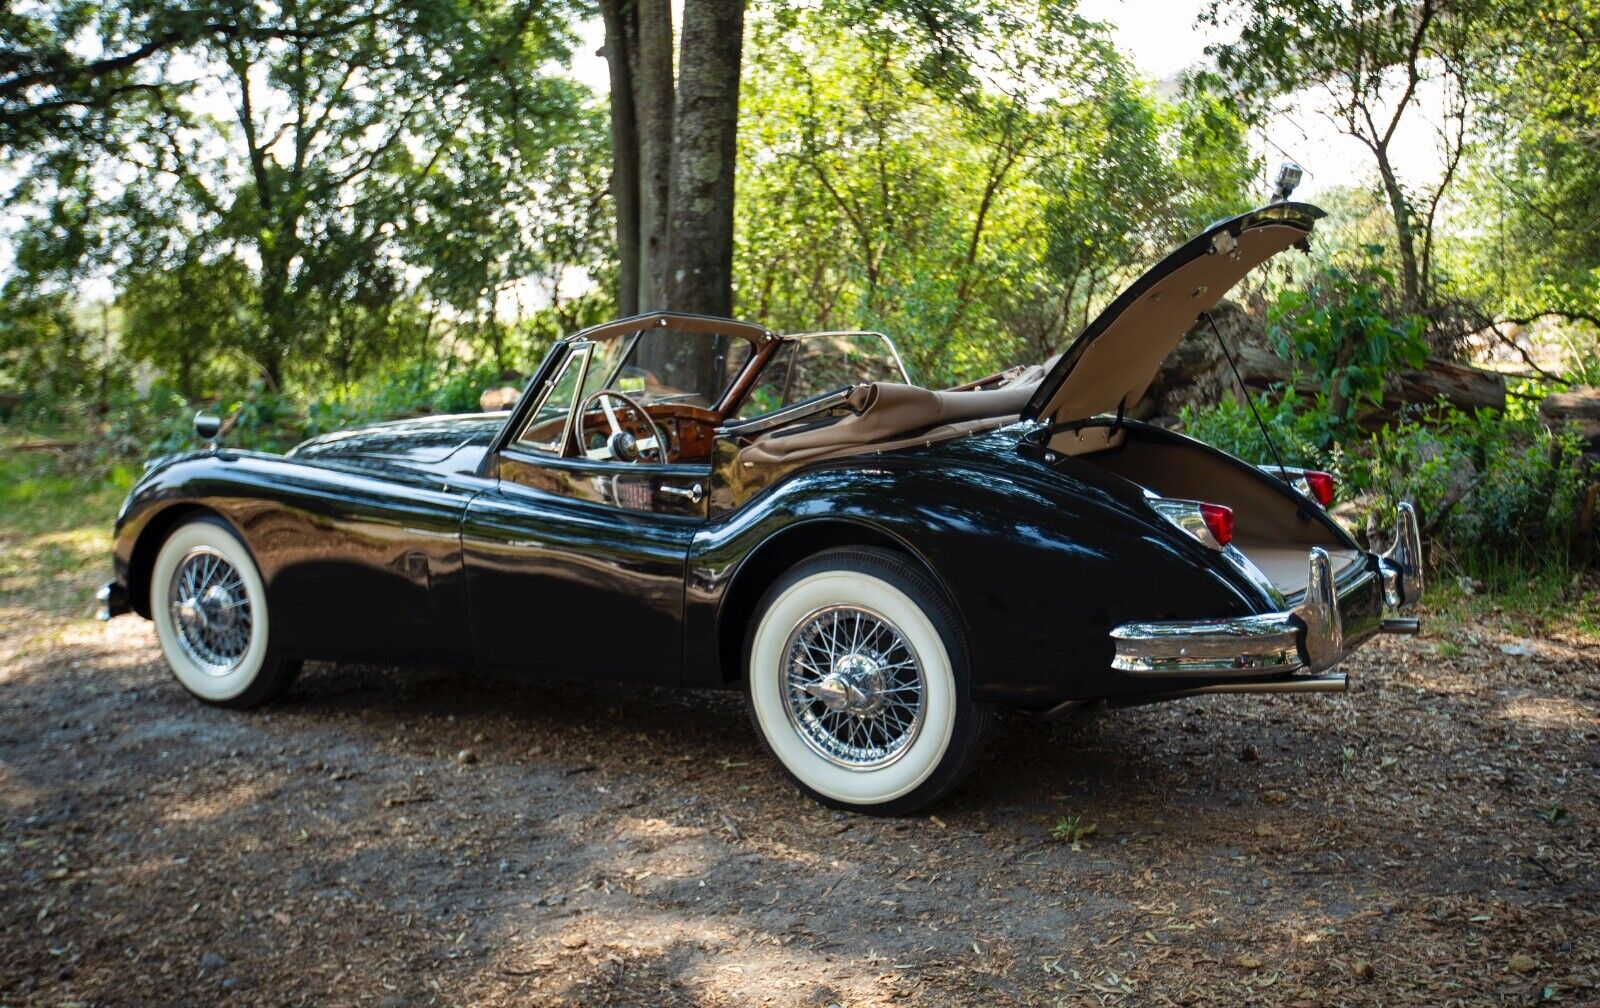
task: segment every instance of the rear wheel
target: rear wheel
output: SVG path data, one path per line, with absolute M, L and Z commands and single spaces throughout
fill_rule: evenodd
M 759 733 L 784 770 L 803 790 L 829 806 L 880 815 L 905 814 L 938 799 L 954 788 L 975 763 L 988 724 L 989 710 L 971 701 L 965 651 L 956 618 L 938 591 L 900 556 L 880 549 L 854 548 L 827 551 L 792 568 L 764 596 L 748 642 L 747 661 L 750 710 Z
M 264 584 L 249 551 L 227 525 L 215 517 L 203 517 L 182 524 L 165 540 L 153 564 L 149 594 L 152 619 L 165 657 L 175 677 L 191 694 L 208 703 L 240 709 L 265 703 L 286 689 L 299 669 L 299 662 L 284 658 L 272 645 Z

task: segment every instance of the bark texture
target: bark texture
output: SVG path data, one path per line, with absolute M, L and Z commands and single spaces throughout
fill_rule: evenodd
M 678 88 L 670 214 L 671 304 L 676 310 L 723 316 L 730 314 L 734 194 L 734 168 L 742 44 L 744 0 L 685 0 L 683 11 L 682 52 Z
M 1193 329 L 1161 366 L 1145 397 L 1127 412 L 1136 419 L 1164 418 L 1167 423 L 1186 405 L 1206 408 L 1229 396 L 1237 398 L 1241 391 L 1208 326 L 1202 324 Z M 1401 371 L 1387 384 L 1381 405 L 1363 415 L 1361 423 L 1371 428 L 1389 420 L 1405 405 L 1434 403 L 1441 396 L 1453 406 L 1468 412 L 1481 408 L 1504 410 L 1507 396 L 1504 375 L 1454 362 L 1429 357 L 1419 369 Z M 1292 379 L 1292 367 L 1269 348 L 1260 317 L 1225 299 L 1212 313 L 1235 358 L 1246 390 L 1256 395 Z M 1308 394 L 1317 390 L 1314 382 L 1303 378 L 1297 390 Z
M 630 51 L 633 107 L 636 126 L 639 174 L 638 231 L 639 265 L 637 310 L 646 311 L 669 307 L 669 210 L 674 142 L 674 89 L 672 24 L 669 0 L 620 0 L 631 5 L 637 26 L 636 43 Z
M 617 295 L 619 312 L 623 317 L 639 312 L 640 262 L 640 185 L 638 139 L 633 99 L 633 81 L 630 37 L 636 37 L 635 9 L 629 0 L 602 0 L 600 7 L 605 31 L 603 52 L 608 64 L 610 91 L 610 119 L 613 165 L 611 186 L 616 222 L 616 243 L 619 266 Z

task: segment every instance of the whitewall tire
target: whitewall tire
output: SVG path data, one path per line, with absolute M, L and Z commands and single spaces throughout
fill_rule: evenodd
M 750 710 L 754 723 L 772 755 L 800 787 L 826 805 L 881 815 L 904 814 L 937 800 L 957 785 L 975 762 L 988 721 L 988 709 L 972 703 L 965 651 L 957 619 L 940 592 L 898 554 L 878 549 L 852 548 L 826 551 L 794 567 L 769 590 L 759 606 L 746 651 Z
M 273 646 L 264 584 L 248 548 L 221 519 L 209 516 L 187 521 L 172 531 L 157 554 L 150 577 L 150 610 L 162 651 L 177 681 L 194 696 L 210 704 L 232 707 L 251 707 L 267 701 L 288 688 L 300 663 L 284 659 Z

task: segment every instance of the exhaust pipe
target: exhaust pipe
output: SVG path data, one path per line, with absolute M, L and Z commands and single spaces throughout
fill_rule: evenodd
M 1418 636 L 1421 631 L 1421 620 L 1416 617 L 1385 617 L 1380 624 L 1380 632 L 1408 636 Z
M 1348 691 L 1348 678 L 1343 672 L 1319 676 L 1264 682 L 1228 682 L 1209 685 L 1179 692 L 1177 696 L 1221 693 L 1343 693 Z
M 1208 694 L 1325 693 L 1348 693 L 1348 677 L 1343 673 L 1332 673 L 1318 676 L 1302 677 L 1271 681 L 1225 682 L 1176 691 L 1108 699 L 1106 705 L 1116 707 L 1134 706 Z

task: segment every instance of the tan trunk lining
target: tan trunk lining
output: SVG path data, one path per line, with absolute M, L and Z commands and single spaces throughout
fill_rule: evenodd
M 1208 501 L 1233 508 L 1235 525 L 1234 543 L 1279 590 L 1290 596 L 1304 591 L 1308 577 L 1308 551 L 1314 544 L 1328 550 L 1336 575 L 1362 560 L 1361 552 L 1349 549 L 1319 521 L 1301 519 L 1293 501 L 1277 492 L 1263 479 L 1194 445 L 1171 445 L 1139 440 L 1135 433 L 1121 447 L 1083 458 L 1164 497 Z

